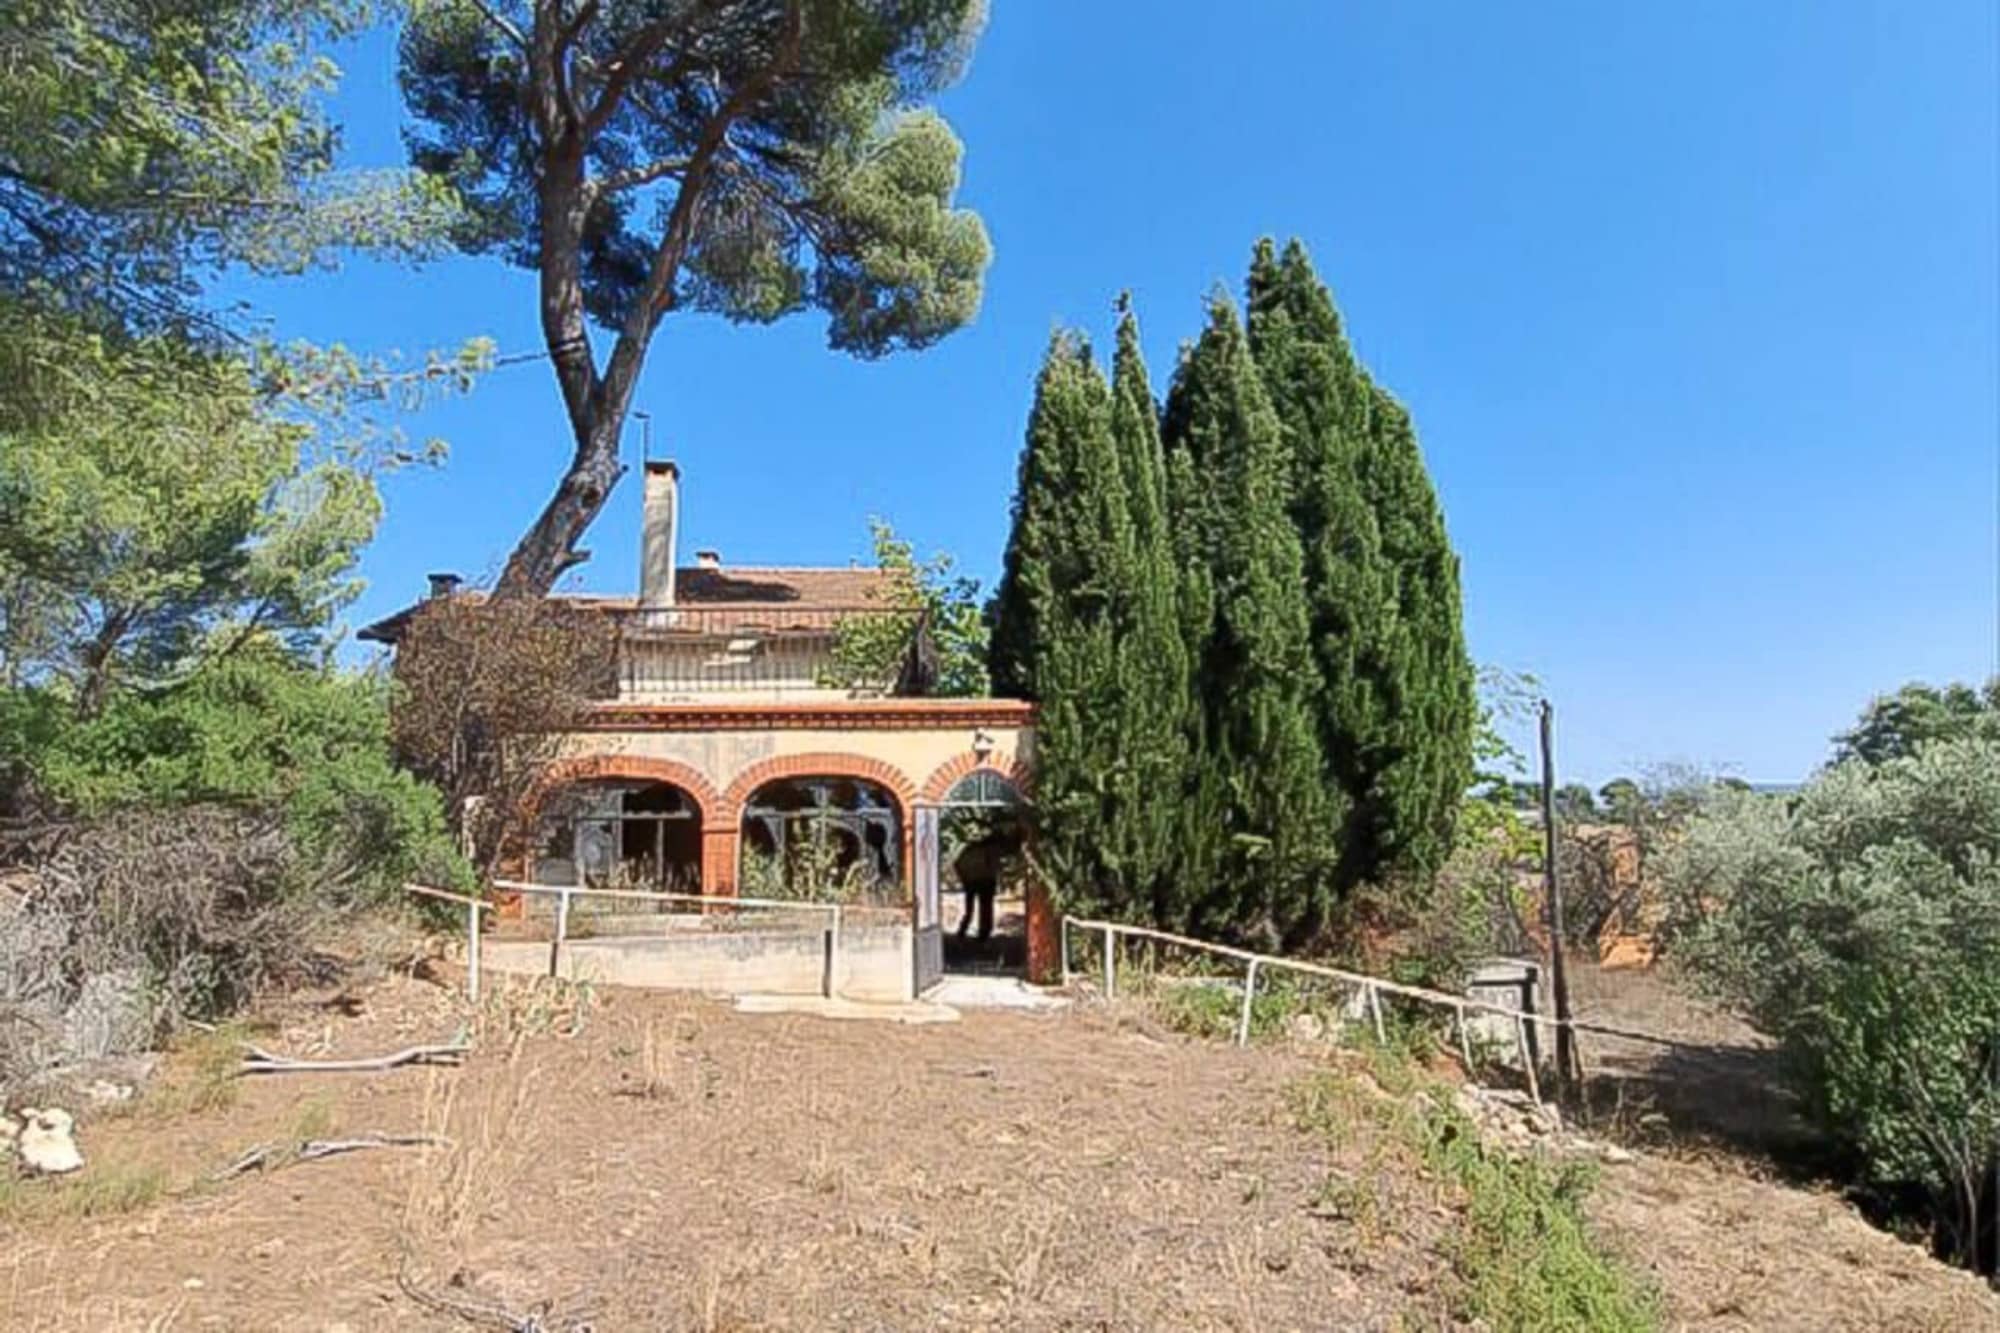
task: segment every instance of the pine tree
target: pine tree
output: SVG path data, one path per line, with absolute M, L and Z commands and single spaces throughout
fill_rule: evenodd
M 1471 778 L 1472 668 L 1464 650 L 1455 557 L 1406 412 L 1370 380 L 1354 356 L 1333 301 L 1296 239 L 1277 257 L 1268 239 L 1256 247 L 1248 283 L 1250 343 L 1283 426 L 1293 474 L 1292 515 L 1301 535 L 1315 659 L 1323 679 L 1315 713 L 1328 778 L 1350 802 L 1341 833 L 1340 888 L 1434 871 L 1448 845 L 1452 816 Z
M 1198 900 L 1195 925 L 1274 942 L 1297 942 L 1319 929 L 1330 901 L 1325 884 L 1338 811 L 1335 794 L 1324 785 L 1313 703 L 1319 688 L 1310 645 L 1301 548 L 1289 510 L 1291 482 L 1281 427 L 1262 386 L 1235 309 L 1225 297 L 1211 301 L 1208 326 L 1178 372 L 1167 414 L 1178 498 L 1188 509 L 1175 519 L 1191 526 L 1188 553 L 1206 562 L 1214 591 L 1212 621 L 1193 661 L 1203 715 L 1195 766 L 1219 779 L 1224 796 L 1222 847 L 1214 891 Z
M 1119 853 L 1135 892 L 1145 895 L 1153 921 L 1179 925 L 1176 869 L 1181 813 L 1180 790 L 1187 774 L 1186 719 L 1191 697 L 1187 652 L 1179 621 L 1179 572 L 1167 516 L 1167 476 L 1157 408 L 1139 344 L 1138 325 L 1127 298 L 1121 297 L 1114 364 L 1112 429 L 1130 521 L 1132 547 L 1118 642 L 1120 694 L 1117 730 L 1123 763 L 1119 771 Z

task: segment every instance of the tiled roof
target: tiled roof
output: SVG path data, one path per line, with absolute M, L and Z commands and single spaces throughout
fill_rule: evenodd
M 879 568 L 803 567 L 712 567 L 680 567 L 676 573 L 676 605 L 718 609 L 776 607 L 802 611 L 859 609 L 877 604 L 889 576 Z M 394 644 L 418 602 L 359 630 L 358 638 Z M 633 595 L 558 594 L 553 599 L 581 605 L 621 611 L 635 607 L 638 599 Z M 477 591 L 457 594 L 477 598 L 485 595 Z

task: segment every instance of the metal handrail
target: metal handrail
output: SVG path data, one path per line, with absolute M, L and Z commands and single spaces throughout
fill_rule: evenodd
M 566 943 L 571 901 L 578 896 L 688 903 L 714 907 L 745 907 L 773 911 L 800 910 L 826 914 L 826 965 L 822 991 L 828 999 L 837 996 L 839 988 L 840 941 L 844 904 L 809 901 L 632 890 L 600 889 L 571 885 L 551 885 L 495 878 L 493 888 L 513 892 L 552 895 L 558 898 L 555 931 L 551 941 L 548 976 L 559 976 L 562 951 Z M 469 999 L 479 999 L 481 966 L 479 912 L 495 910 L 497 903 L 415 883 L 405 883 L 406 892 L 468 907 L 467 986 Z
M 1512 1021 L 1530 1096 L 1540 1105 L 1538 1078 L 1528 1034 L 1528 1024 L 1581 1031 L 1679 1049 L 1699 1049 L 1696 1045 L 1645 1032 L 1571 1018 L 1566 1020 L 1320 964 L 1218 944 L 1144 926 L 1065 916 L 1060 927 L 1061 974 L 1064 985 L 1071 983 L 1069 929 L 1103 932 L 1104 997 L 1115 998 L 1116 975 L 1113 942 L 1119 936 L 1143 938 L 1245 962 L 1244 993 L 1235 1036 L 1238 1046 L 1247 1045 L 1258 969 L 1277 968 L 1338 981 L 1362 989 L 1379 1041 L 1386 1036 L 1378 995 L 1386 992 L 1453 1011 L 1461 1052 L 1469 1068 L 1472 1062 L 1466 1019 L 1467 1012 L 1489 1013 Z

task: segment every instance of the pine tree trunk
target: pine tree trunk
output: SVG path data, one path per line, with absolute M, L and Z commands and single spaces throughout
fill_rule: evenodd
M 503 594 L 547 595 L 564 572 L 588 558 L 588 554 L 575 546 L 604 505 L 624 469 L 620 461 L 616 426 L 600 425 L 587 433 L 548 503 L 517 544 L 501 576 L 498 591 Z

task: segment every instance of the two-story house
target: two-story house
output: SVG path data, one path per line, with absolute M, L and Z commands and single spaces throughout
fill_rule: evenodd
M 615 621 L 617 660 L 603 699 L 565 742 L 528 810 L 519 811 L 532 851 L 521 871 L 540 883 L 658 886 L 678 892 L 754 896 L 771 876 L 793 873 L 803 858 L 874 903 L 908 907 L 918 936 L 919 976 L 942 969 L 940 821 L 953 808 L 992 808 L 1018 800 L 1029 785 L 1033 706 L 1015 699 L 910 697 L 890 682 L 830 685 L 834 646 L 843 626 L 865 618 L 900 617 L 915 631 L 915 614 L 884 599 L 884 575 L 874 569 L 741 567 L 703 550 L 689 567 L 677 563 L 681 479 L 674 462 L 645 463 L 639 589 L 634 597 L 574 596 Z M 361 637 L 394 645 L 413 607 L 363 629 Z M 434 575 L 431 596 L 455 596 L 455 579 Z M 1032 894 L 1029 937 L 1047 915 Z

